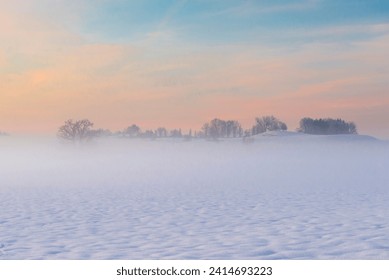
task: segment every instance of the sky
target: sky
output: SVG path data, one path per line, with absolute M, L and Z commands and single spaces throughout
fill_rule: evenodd
M 295 130 L 301 118 L 340 118 L 356 123 L 360 134 L 368 134 L 389 140 L 389 1 L 383 0 L 279 0 L 248 0 L 244 1 L 216 0 L 92 0 L 0 0 L 0 130 L 13 134 L 54 134 L 65 120 L 87 118 L 94 122 L 96 128 L 106 128 L 117 132 L 135 123 L 146 130 L 161 127 L 199 130 L 204 123 L 214 118 L 238 120 L 246 128 L 251 127 L 258 116 L 273 115 L 287 123 L 289 130 Z

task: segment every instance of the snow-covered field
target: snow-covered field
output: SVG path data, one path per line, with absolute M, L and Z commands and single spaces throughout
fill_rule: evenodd
M 55 140 L 14 139 L 9 137 L 0 137 L 0 259 L 389 259 L 389 143 L 361 136 L 311 136 L 286 133 L 256 137 L 252 143 L 244 143 L 240 140 L 223 140 L 216 142 L 200 140 L 187 141 L 167 139 L 157 140 L 117 139 L 101 140 L 86 146 L 76 147 L 62 144 Z

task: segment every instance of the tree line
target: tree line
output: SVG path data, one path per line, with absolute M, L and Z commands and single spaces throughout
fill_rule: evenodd
M 130 138 L 147 138 L 151 139 L 172 137 L 173 138 L 183 138 L 187 139 L 198 138 L 212 139 L 225 138 L 230 138 L 249 137 L 269 131 L 286 131 L 288 128 L 286 124 L 273 116 L 265 116 L 255 118 L 255 123 L 250 129 L 243 129 L 240 123 L 235 120 L 224 120 L 216 118 L 204 124 L 199 131 L 183 133 L 180 128 L 169 130 L 164 127 L 159 127 L 154 130 L 143 130 L 138 125 L 133 124 L 122 130 L 114 133 L 107 129 L 93 129 L 93 123 L 87 119 L 74 121 L 70 119 L 66 121 L 58 130 L 57 136 L 62 139 L 80 142 L 89 140 L 93 138 L 105 136 L 116 136 Z M 302 133 L 319 135 L 340 134 L 357 134 L 357 130 L 356 125 L 352 122 L 347 122 L 341 119 L 333 119 L 329 118 L 321 119 L 303 118 L 297 131 Z
M 357 129 L 355 123 L 351 122 L 347 122 L 341 119 L 329 119 L 331 118 L 321 119 L 303 118 L 300 122 L 300 126 L 298 131 L 309 134 L 323 135 L 344 134 L 357 134 Z

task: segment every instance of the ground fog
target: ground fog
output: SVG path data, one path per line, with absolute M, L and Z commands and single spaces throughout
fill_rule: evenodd
M 260 135 L 245 143 L 240 139 L 227 139 L 218 141 L 170 139 L 147 140 L 135 139 L 101 139 L 85 145 L 64 144 L 55 139 L 27 139 L 7 137 L 0 138 L 0 259 L 389 259 L 389 143 L 371 138 L 353 135 L 343 136 L 312 136 L 287 134 Z

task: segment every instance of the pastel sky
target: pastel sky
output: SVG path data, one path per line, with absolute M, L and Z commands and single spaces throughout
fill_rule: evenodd
M 15 134 L 32 133 L 55 134 L 57 129 L 67 119 L 89 118 L 97 127 L 120 130 L 134 123 L 146 129 L 161 127 L 199 130 L 203 123 L 215 117 L 240 121 L 245 128 L 251 127 L 256 116 L 274 115 L 288 124 L 290 130 L 295 130 L 301 117 L 334 117 L 356 122 L 360 133 L 389 139 L 389 1 L 385 0 L 246 0 L 141 0 L 0 0 L 0 130 Z

